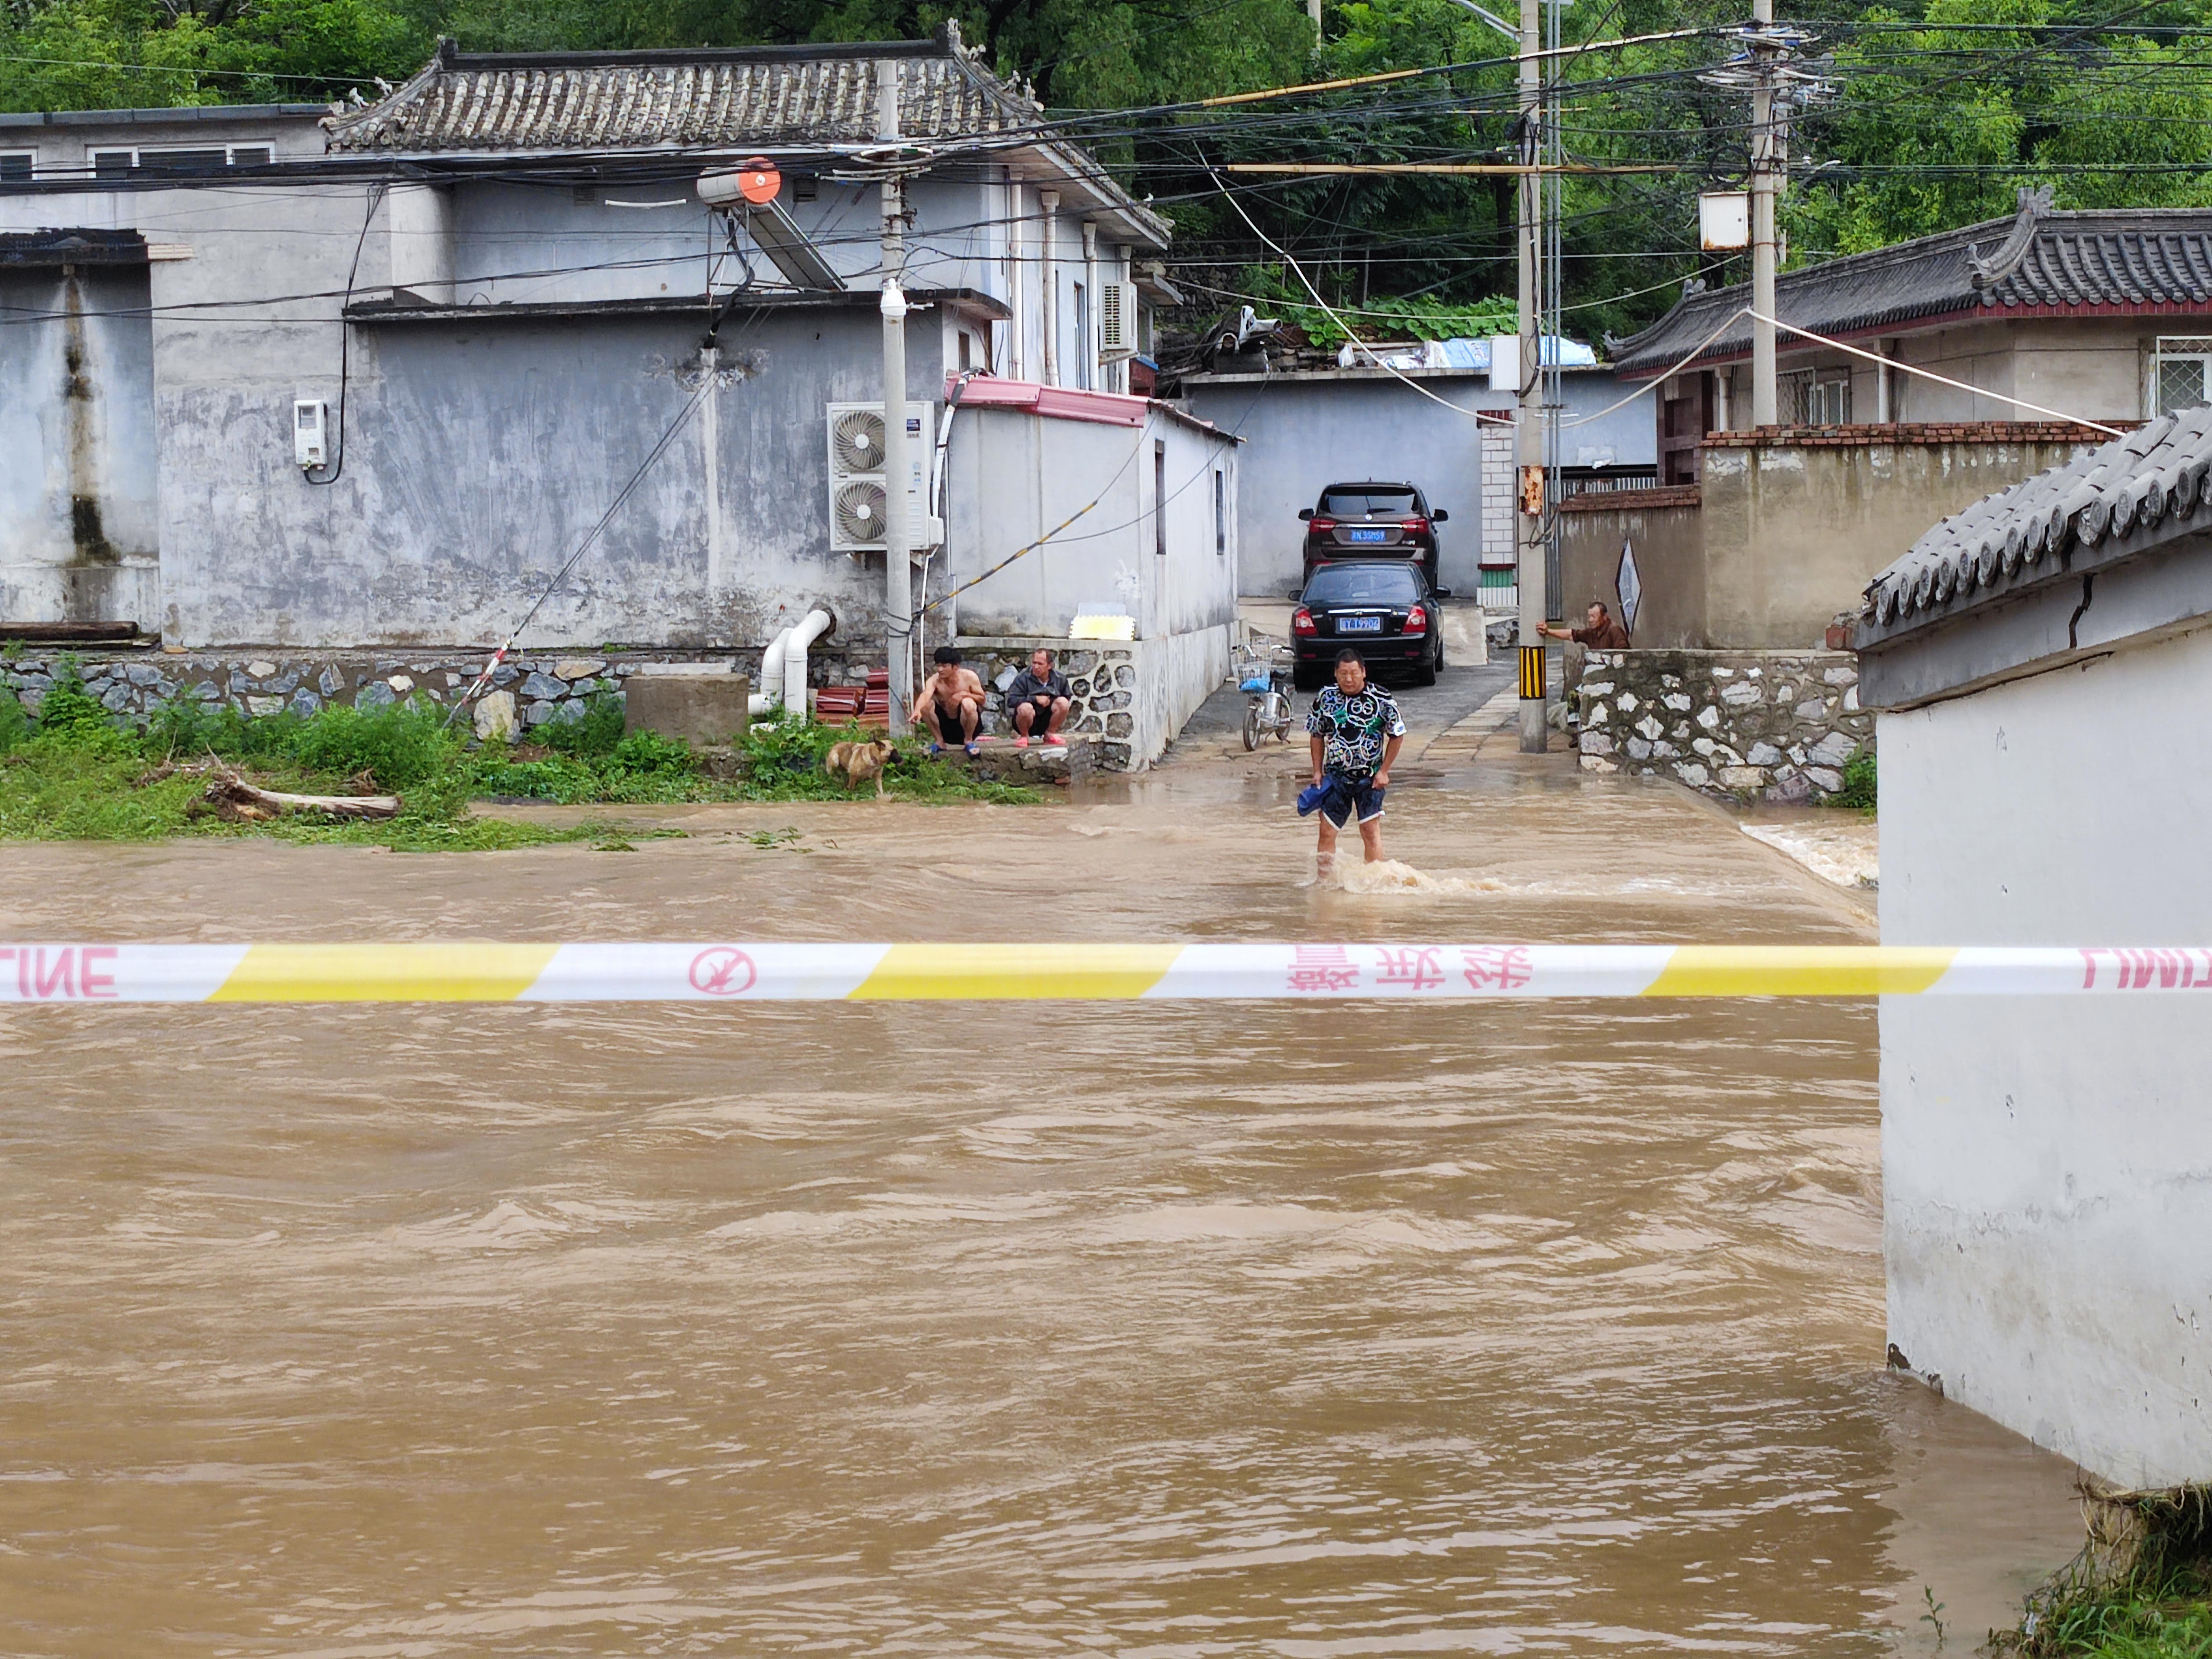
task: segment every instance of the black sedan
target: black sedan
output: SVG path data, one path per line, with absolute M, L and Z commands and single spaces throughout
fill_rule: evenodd
M 1433 685 L 1444 661 L 1440 619 L 1433 592 L 1416 563 L 1362 562 L 1326 565 L 1314 572 L 1295 608 L 1291 620 L 1294 685 L 1300 690 L 1316 690 L 1332 678 L 1337 652 L 1348 646 L 1358 649 L 1375 678 L 1402 672 L 1416 685 Z

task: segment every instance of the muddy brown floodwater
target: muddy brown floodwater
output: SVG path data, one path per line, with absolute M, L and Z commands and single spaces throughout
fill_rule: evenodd
M 1969 1646 L 2076 1541 L 2065 1467 L 1883 1370 L 1874 1008 L 1859 1003 L 1676 1003 L 1435 1008 L 1124 1005 L 1 1009 L 0 1651 L 70 1656 L 878 1655 L 1869 1654 Z M 674 811 L 691 840 L 446 858 L 236 844 L 0 848 L 0 937 L 1851 939 L 1864 924 L 1805 873 L 1668 790 L 1456 760 L 1443 748 L 1394 793 L 1391 852 L 1456 890 L 1359 895 L 1310 887 L 1288 757 L 1200 755 L 1151 778 L 1037 810 L 839 805 Z

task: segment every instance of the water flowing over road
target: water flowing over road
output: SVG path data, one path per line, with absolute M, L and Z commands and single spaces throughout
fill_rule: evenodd
M 1962 1650 L 2075 1544 L 2066 1468 L 1883 1369 L 1874 1007 L 1850 1002 L 1440 1007 L 1206 1005 L 0 1009 L 0 1651 L 30 1655 L 1255 1654 L 1873 1654 L 1933 1648 L 1928 1591 Z M 1421 939 L 1846 941 L 1867 936 L 1847 902 L 1676 792 L 1478 758 L 1480 732 L 1425 739 L 1391 800 L 1391 854 L 1436 881 L 1376 893 L 1313 886 L 1289 750 L 1248 757 L 1194 741 L 1174 766 L 1041 809 L 830 805 L 669 811 L 691 840 L 445 858 L 234 842 L 143 848 L 0 847 L 0 936 L 142 938 Z

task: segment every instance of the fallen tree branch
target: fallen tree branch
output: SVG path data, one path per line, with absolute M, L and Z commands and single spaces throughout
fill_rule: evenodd
M 234 774 L 226 774 L 211 781 L 204 796 L 224 817 L 240 821 L 258 821 L 295 811 L 311 811 L 341 817 L 357 819 L 386 819 L 398 816 L 403 802 L 397 795 L 349 796 L 308 795 L 270 790 L 251 784 Z

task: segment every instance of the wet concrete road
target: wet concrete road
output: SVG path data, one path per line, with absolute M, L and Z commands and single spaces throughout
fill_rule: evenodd
M 2064 1467 L 1884 1371 L 1872 1006 L 1774 1002 L 1320 1010 L 1276 1006 L 161 1008 L 0 1010 L 0 1652 L 44 1655 L 988 1654 L 1882 1653 L 1932 1649 L 1925 1587 L 1963 1650 L 2075 1540 Z M 1290 812 L 1301 756 L 1190 737 L 1160 773 L 1034 809 L 838 805 L 666 811 L 689 840 L 447 858 L 263 845 L 0 848 L 0 935 L 165 939 L 520 938 L 1852 939 L 1863 911 L 1672 789 L 1579 775 L 1462 719 L 1492 694 L 1473 671 L 1406 703 L 1426 738 L 1392 798 L 1389 850 L 1421 879 L 1376 892 L 1309 886 L 1310 830 Z

